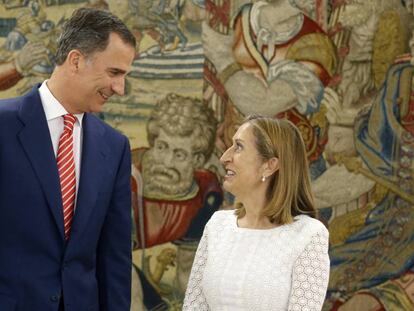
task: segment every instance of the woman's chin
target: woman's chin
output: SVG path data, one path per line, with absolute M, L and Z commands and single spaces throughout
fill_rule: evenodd
M 224 190 L 228 192 L 230 192 L 231 185 L 230 187 L 229 182 L 227 179 L 224 179 L 223 183 L 222 185 Z
M 223 189 L 228 192 L 232 194 L 234 197 L 235 195 L 234 190 L 234 186 L 233 188 L 231 181 L 227 180 L 224 180 L 223 185 Z

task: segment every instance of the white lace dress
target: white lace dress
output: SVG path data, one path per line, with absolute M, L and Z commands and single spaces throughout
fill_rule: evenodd
M 183 310 L 239 310 L 254 311 L 267 310 L 278 311 L 305 310 L 312 311 L 321 309 L 324 300 L 329 278 L 328 231 L 321 222 L 310 217 L 302 215 L 295 217 L 294 223 L 266 230 L 239 228 L 233 211 L 218 211 L 212 217 L 206 226 L 195 257 L 185 297 Z

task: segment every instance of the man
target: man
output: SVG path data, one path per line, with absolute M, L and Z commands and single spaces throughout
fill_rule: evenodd
M 203 169 L 203 165 L 208 161 L 213 151 L 216 127 L 216 122 L 212 111 L 200 101 L 174 94 L 170 94 L 159 102 L 153 111 L 147 126 L 148 139 L 151 149 L 138 149 L 133 151 L 134 173 L 142 172 L 143 184 L 145 236 L 138 239 L 139 247 L 149 247 L 184 238 L 197 242 L 202 234 L 204 225 L 220 204 L 222 193 L 214 173 Z M 200 213 L 207 213 L 199 226 L 191 225 Z M 134 178 L 133 183 L 134 194 L 136 187 Z M 190 237 L 188 230 L 194 230 Z M 175 211 L 170 213 L 172 206 Z
M 174 287 L 183 295 L 187 284 L 192 262 L 197 245 L 201 237 L 205 225 L 211 216 L 221 205 L 223 197 L 216 175 L 212 172 L 203 168 L 213 152 L 216 129 L 216 122 L 212 110 L 198 100 L 174 94 L 169 94 L 155 106 L 147 125 L 147 132 L 150 149 L 142 148 L 133 150 L 133 169 L 132 173 L 133 203 L 136 224 L 137 248 L 145 248 L 170 242 L 177 244 L 177 272 Z M 157 289 L 160 277 L 152 277 L 149 270 L 149 282 Z M 148 292 L 144 292 L 144 300 L 149 296 Z M 159 275 L 165 271 L 161 268 Z
M 57 65 L 51 78 L 22 97 L 0 101 L 0 310 L 28 311 L 37 310 L 118 310 L 129 310 L 130 302 L 131 254 L 130 191 L 130 152 L 127 138 L 112 129 L 90 113 L 100 111 L 107 100 L 114 94 L 123 95 L 125 80 L 135 55 L 135 41 L 133 36 L 120 20 L 108 12 L 91 9 L 78 9 L 68 21 L 59 39 L 56 60 Z

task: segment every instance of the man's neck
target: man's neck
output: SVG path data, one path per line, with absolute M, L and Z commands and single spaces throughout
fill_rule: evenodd
M 66 90 L 72 90 L 71 84 L 69 80 L 64 73 L 61 68 L 57 67 L 56 68 L 47 82 L 47 86 L 52 94 L 61 104 L 69 113 L 77 114 L 82 112 L 77 111 L 72 107 L 71 102 L 71 97 Z

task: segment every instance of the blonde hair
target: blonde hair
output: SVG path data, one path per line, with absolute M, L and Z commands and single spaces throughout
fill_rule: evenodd
M 301 134 L 295 125 L 289 121 L 284 119 L 276 119 L 257 115 L 253 115 L 246 118 L 243 124 L 247 123 L 251 125 L 255 139 L 256 148 L 260 156 L 266 161 L 274 157 L 278 158 L 279 162 L 279 169 L 269 177 L 270 179 L 269 185 L 266 193 L 267 203 L 263 211 L 263 215 L 269 218 L 272 223 L 284 224 L 293 222 L 293 217 L 302 214 L 306 214 L 313 217 L 315 216 L 315 212 L 313 195 L 311 189 L 309 169 L 305 146 Z M 244 216 L 246 212 L 242 204 L 237 202 L 235 213 L 239 218 Z

